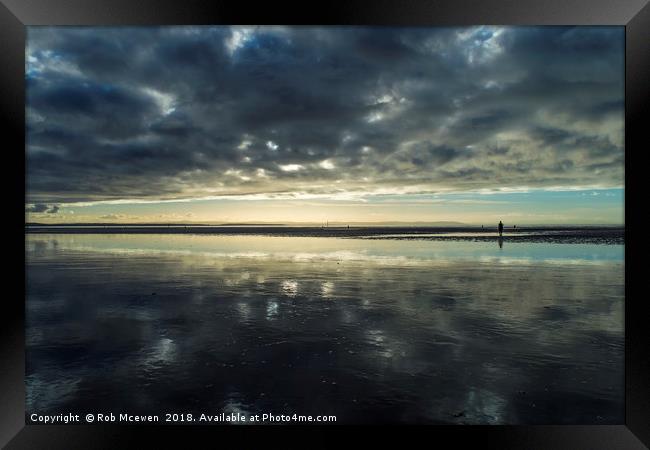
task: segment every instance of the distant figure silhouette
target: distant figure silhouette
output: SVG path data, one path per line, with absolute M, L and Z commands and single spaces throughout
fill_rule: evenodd
M 498 227 L 499 236 L 502 236 L 503 230 L 503 225 L 502 221 L 500 221 Z

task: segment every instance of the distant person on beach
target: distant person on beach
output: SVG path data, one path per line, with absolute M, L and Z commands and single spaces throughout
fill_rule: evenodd
M 500 221 L 498 227 L 499 236 L 502 236 L 503 230 L 503 225 L 502 221 Z

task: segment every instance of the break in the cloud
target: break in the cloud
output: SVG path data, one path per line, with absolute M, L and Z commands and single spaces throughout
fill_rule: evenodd
M 623 184 L 624 29 L 620 27 L 507 27 L 435 28 L 293 27 L 259 27 L 29 28 L 27 54 L 27 184 L 31 213 L 45 204 L 57 204 L 209 198 L 356 198 L 376 194 L 436 193 L 528 189 L 622 188 Z

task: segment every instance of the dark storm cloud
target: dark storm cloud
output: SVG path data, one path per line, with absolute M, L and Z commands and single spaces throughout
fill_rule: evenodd
M 85 28 L 41 28 L 29 28 L 27 56 L 28 196 L 34 207 L 38 204 L 133 199 L 161 199 L 250 194 L 305 194 L 385 191 L 410 192 L 526 187 L 585 186 L 621 186 L 623 181 L 623 29 L 602 27 L 425 28 L 237 27 Z

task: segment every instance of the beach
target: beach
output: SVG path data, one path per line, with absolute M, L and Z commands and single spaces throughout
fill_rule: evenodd
M 626 232 L 625 113 L 625 27 L 531 26 L 353 27 L 219 25 L 152 27 L 31 27 L 25 38 L 25 125 L 25 256 L 25 357 L 26 423 L 59 423 L 72 417 L 175 424 L 252 423 L 239 418 L 268 417 L 256 423 L 287 424 L 283 417 L 325 417 L 336 424 L 621 425 L 630 419 L 625 387 Z
M 494 424 L 622 423 L 624 418 L 624 269 L 623 244 L 512 242 L 509 237 L 482 241 L 453 238 L 445 240 L 388 238 L 386 233 L 354 238 L 290 236 L 285 232 L 278 235 L 260 234 L 31 233 L 27 235 L 26 375 L 28 412 L 47 413 L 109 411 L 139 415 L 161 413 L 335 414 L 339 423 L 435 423 Z
M 234 236 L 247 235 L 296 237 L 336 237 L 340 238 L 440 240 L 479 241 L 490 242 L 500 235 L 495 227 L 484 228 L 464 226 L 444 227 L 418 226 L 321 226 L 276 226 L 260 225 L 254 226 L 168 225 L 164 226 L 159 224 L 145 225 L 107 224 L 103 225 L 42 225 L 26 226 L 26 232 L 32 234 L 189 234 L 210 235 L 230 235 Z M 513 242 L 532 242 L 584 244 L 624 244 L 625 228 L 616 226 L 530 227 L 509 228 L 505 230 L 503 237 Z

